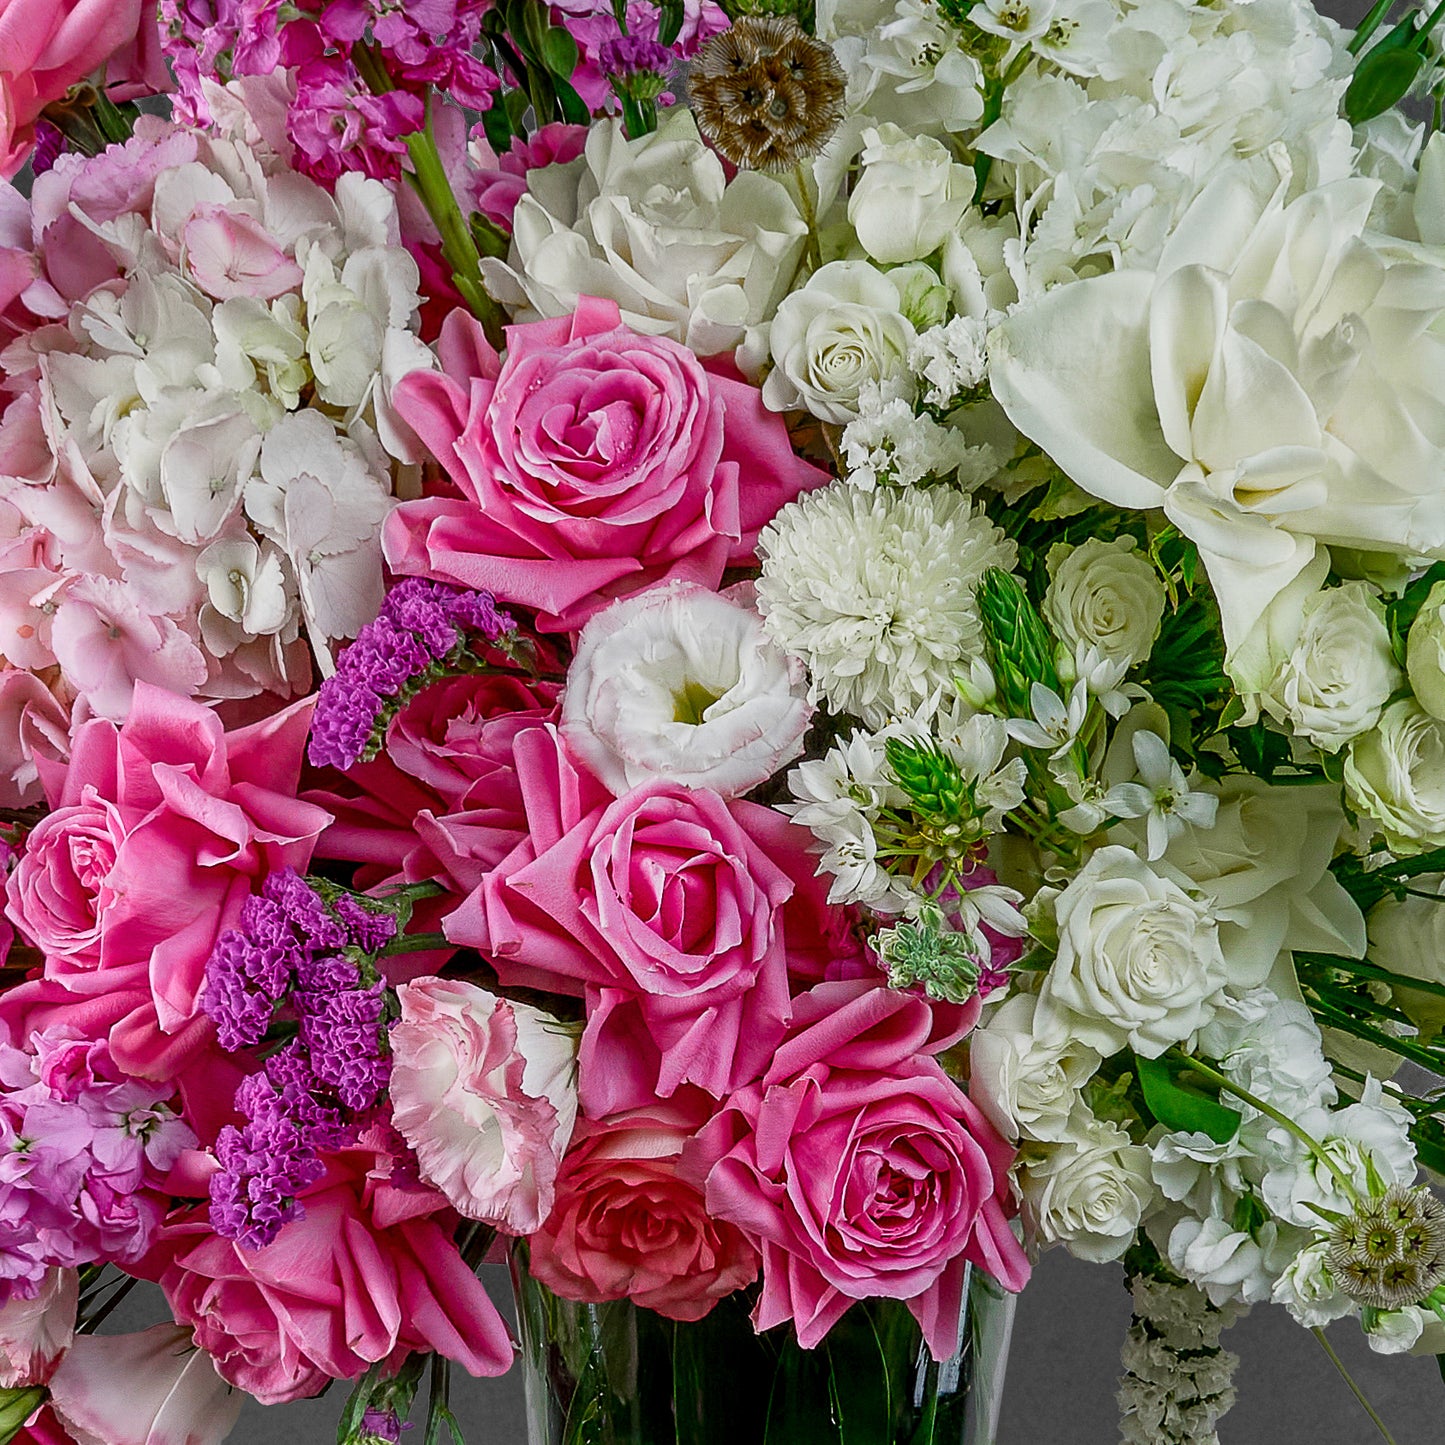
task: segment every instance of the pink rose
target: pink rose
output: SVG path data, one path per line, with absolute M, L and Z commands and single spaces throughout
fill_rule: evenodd
M 78 1445 L 220 1445 L 236 1423 L 245 1397 L 231 1390 L 220 1377 L 209 1354 L 194 1345 L 190 1328 L 164 1324 L 136 1333 L 78 1337 L 51 1382 L 51 1408 Z
M 1012 1149 L 925 1050 L 935 1046 L 933 1016 L 924 1001 L 864 982 L 821 984 L 797 1000 L 793 1028 L 762 1081 L 741 1091 L 703 1128 L 684 1160 L 684 1174 L 704 1184 L 709 1213 L 742 1227 L 762 1250 L 764 1284 L 753 1319 L 760 1332 L 792 1318 L 803 1347 L 814 1347 L 855 1300 L 874 1297 L 906 1299 L 937 1359 L 956 1350 L 966 1263 L 975 1263 L 1012 1290 L 1023 1288 L 1029 1265 L 1006 1220 Z
M 511 1366 L 513 1353 L 507 1330 L 479 1279 L 455 1247 L 444 1199 L 432 1190 L 404 1189 L 389 1181 L 390 1155 L 368 1144 L 369 1135 L 356 1147 L 328 1157 L 326 1175 L 303 1193 L 305 1216 L 287 1225 L 271 1244 L 254 1250 L 216 1236 L 204 1206 L 172 1217 L 139 1272 L 158 1281 L 177 1320 L 194 1328 L 196 1343 L 212 1354 L 221 1377 L 269 1405 L 315 1395 L 333 1379 L 354 1379 L 380 1360 L 397 1366 L 408 1352 L 437 1351 L 475 1375 L 500 1375 Z
M 67 768 L 41 767 L 53 812 L 35 831 L 7 885 L 8 915 L 46 954 L 46 978 L 85 995 L 133 989 L 138 972 L 149 988 L 149 1019 L 133 1020 L 127 1037 L 111 1037 L 118 1061 L 128 1072 L 146 1075 L 154 1065 L 154 1033 L 177 1034 L 197 1019 L 206 963 L 218 935 L 235 924 L 243 901 L 266 874 L 289 866 L 304 871 L 327 814 L 295 796 L 310 704 L 298 704 L 254 725 L 227 733 L 210 708 L 139 683 L 132 711 L 122 727 L 96 718 L 78 728 Z
M 503 982 L 584 995 L 588 1016 L 579 1059 L 582 1106 L 594 1117 L 645 1104 L 691 1083 L 719 1097 L 762 1073 L 790 1017 L 786 907 L 796 885 L 778 859 L 794 852 L 796 830 L 780 814 L 760 806 L 655 780 L 616 799 L 569 756 L 551 728 L 520 733 L 514 750 L 531 832 L 443 924 L 450 941 L 477 946 L 490 956 Z
M 398 990 L 401 1018 L 390 1034 L 393 1062 L 390 1089 L 394 1126 L 416 1153 L 422 1178 L 442 1192 L 460 1214 L 518 1235 L 534 1231 L 551 1209 L 556 1172 L 575 1124 L 577 1103 L 575 1088 L 576 1046 L 574 1032 L 540 1009 L 506 1000 L 464 981 L 427 977 L 408 982 Z
M 625 1298 L 674 1320 L 695 1321 L 706 1315 L 719 1300 L 751 1283 L 758 1274 L 758 1254 L 740 1229 L 709 1214 L 699 1189 L 679 1176 L 676 1162 L 699 1121 L 685 1107 L 660 1103 L 597 1123 L 584 1123 L 563 1165 L 556 1206 L 540 1231 L 529 1239 L 531 1273 L 556 1294 L 580 1302 L 598 1302 Z
M 79 1294 L 79 1273 L 74 1269 L 48 1268 L 36 1296 L 27 1299 L 14 1292 L 0 1310 L 0 1387 L 10 1389 L 48 1383 L 58 1361 L 73 1341 Z
M 794 455 L 783 420 L 763 407 L 758 391 L 719 369 L 707 370 L 689 349 L 669 339 L 639 335 L 622 326 L 615 303 L 585 298 L 573 316 L 510 327 L 506 360 L 498 359 L 475 320 L 459 310 L 446 321 L 440 346 L 442 373 L 413 372 L 394 391 L 395 407 L 447 469 L 460 495 L 432 496 L 403 504 L 390 515 L 382 532 L 386 556 L 395 570 L 490 590 L 504 600 L 538 610 L 543 631 L 574 630 L 608 601 L 674 576 L 716 588 L 727 565 L 750 565 L 759 529 L 800 492 L 827 483 L 826 475 Z
M 0 175 L 13 176 L 23 164 L 34 141 L 34 123 L 46 105 L 65 96 L 68 90 L 100 68 L 115 51 L 135 44 L 142 24 L 155 25 L 155 17 L 140 0 L 0 0 L 0 95 L 5 103 L 0 118 Z

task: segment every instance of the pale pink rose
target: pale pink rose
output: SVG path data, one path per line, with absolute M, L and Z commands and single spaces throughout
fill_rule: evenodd
M 973 1262 L 1015 1292 L 1028 1278 L 1028 1263 L 1008 1224 L 1012 1148 L 927 1052 L 938 1045 L 932 1013 L 922 999 L 861 981 L 822 984 L 796 1000 L 793 1028 L 761 1081 L 738 1092 L 701 1131 L 684 1158 L 683 1173 L 704 1186 L 708 1212 L 745 1230 L 762 1251 L 764 1287 L 753 1317 L 760 1332 L 791 1319 L 803 1348 L 813 1348 L 855 1300 L 878 1297 L 907 1300 L 935 1357 L 944 1359 L 956 1350 L 966 1265 Z
M 518 1235 L 533 1232 L 551 1210 L 556 1173 L 576 1120 L 576 1034 L 542 1010 L 506 1000 L 467 982 L 430 977 L 408 982 L 398 990 L 401 1018 L 390 1033 L 393 1067 L 390 1088 L 394 1125 L 417 1155 L 422 1177 L 444 1193 L 458 1213 Z
M 201 1017 L 198 999 L 208 959 L 219 933 L 235 925 L 243 901 L 267 874 L 289 866 L 304 870 L 328 814 L 295 796 L 311 703 L 299 703 L 251 726 L 227 733 L 212 709 L 140 682 L 130 714 L 121 727 L 96 718 L 76 729 L 69 766 L 41 768 L 53 814 L 41 825 L 36 851 L 26 850 L 9 880 L 7 913 L 46 952 L 46 978 L 78 994 L 100 996 L 112 990 L 129 1001 L 140 986 L 149 993 L 149 1010 L 126 1011 L 124 1035 L 110 1038 L 117 1060 L 127 1072 L 150 1077 L 165 1044 L 155 1034 L 179 1034 Z
M 753 1282 L 758 1272 L 758 1253 L 738 1227 L 711 1216 L 697 1187 L 678 1176 L 677 1164 L 683 1148 L 701 1121 L 696 1111 L 675 1103 L 659 1103 L 600 1122 L 582 1124 L 559 1177 L 557 1204 L 539 1232 L 529 1238 L 531 1274 L 560 1296 L 587 1303 L 625 1298 L 674 1320 L 695 1321 L 706 1315 L 719 1300 Z
M 583 630 L 567 678 L 560 725 L 569 746 L 617 795 L 652 778 L 667 778 L 689 787 L 710 789 L 725 797 L 740 796 L 764 782 L 800 754 L 812 713 L 803 661 L 786 654 L 767 636 L 760 616 L 748 606 L 693 584 L 675 581 L 615 603 L 592 617 Z
M 63 1353 L 70 1347 L 74 1334 L 79 1294 L 79 1271 L 51 1266 L 34 1298 L 27 1299 L 14 1292 L 0 1311 L 0 1386 L 9 1389 L 47 1383 Z
M 573 316 L 509 327 L 506 359 L 498 358 L 475 319 L 458 310 L 447 319 L 440 345 L 442 373 L 414 372 L 397 384 L 393 406 L 447 470 L 456 489 L 403 504 L 390 514 L 382 534 L 387 557 L 394 570 L 490 590 L 500 599 L 536 610 L 543 631 L 573 631 L 609 601 L 675 576 L 716 588 L 727 565 L 751 565 L 758 532 L 786 502 L 829 478 L 795 455 L 781 417 L 763 407 L 759 392 L 717 363 L 709 370 L 685 347 L 669 339 L 640 335 L 622 326 L 615 303 L 584 298 Z
M 177 1320 L 194 1328 L 196 1342 L 211 1353 L 223 1379 L 270 1405 L 318 1394 L 330 1381 L 354 1379 L 380 1360 L 397 1367 L 408 1352 L 436 1351 L 479 1377 L 503 1374 L 512 1364 L 513 1350 L 506 1328 L 484 1287 L 453 1242 L 455 1218 L 436 1190 L 398 1187 L 389 1178 L 393 1161 L 371 1131 L 356 1147 L 328 1156 L 326 1176 L 302 1192 L 305 1216 L 287 1225 L 272 1243 L 256 1250 L 219 1238 L 210 1225 L 207 1206 L 171 1216 L 151 1253 L 134 1271 L 159 1282 Z
M 298 288 L 304 278 L 300 268 L 258 222 L 243 213 L 214 203 L 199 205 L 184 228 L 185 253 L 192 278 L 209 295 L 220 301 L 244 296 L 268 301 Z
M 230 1433 L 239 1416 L 244 1397 L 221 1379 L 210 1356 L 195 1345 L 189 1327 L 161 1324 L 139 1333 L 78 1336 L 51 1381 L 51 1405 L 58 1419 L 78 1445 L 218 1445 Z
M 70 709 L 33 673 L 15 668 L 0 670 L 0 807 L 23 807 L 40 799 L 39 759 L 62 765 L 69 756 Z

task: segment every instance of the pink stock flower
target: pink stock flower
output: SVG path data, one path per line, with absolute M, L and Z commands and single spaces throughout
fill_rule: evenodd
M 289 866 L 304 870 L 327 814 L 295 796 L 310 706 L 302 703 L 229 734 L 210 708 L 141 683 L 123 726 L 95 718 L 76 730 L 69 766 L 42 770 L 53 812 L 37 830 L 8 883 L 8 915 L 46 954 L 46 978 L 81 995 L 113 993 L 134 1003 L 136 986 L 144 982 L 149 997 L 111 1040 L 123 1068 L 146 1077 L 176 1064 L 160 1035 L 178 1034 L 197 1018 L 206 962 L 219 934 L 236 923 L 243 901 L 266 874 Z M 190 1040 L 199 1047 L 204 1031 Z
M 471 145 L 475 167 L 470 176 L 477 209 L 498 225 L 510 232 L 517 203 L 526 192 L 528 172 L 539 167 L 570 162 L 583 154 L 589 127 L 552 121 L 525 139 L 516 139 L 510 148 L 498 157 L 492 150 L 480 123 L 474 130 Z
M 78 1445 L 220 1445 L 238 1420 L 244 1396 L 230 1389 L 220 1377 L 210 1356 L 194 1344 L 189 1327 L 164 1323 L 134 1334 L 80 1336 L 65 1356 L 51 1383 L 51 1404 L 56 1416 Z
M 333 1379 L 354 1379 L 379 1360 L 398 1365 L 407 1352 L 436 1350 L 475 1375 L 499 1375 L 509 1368 L 514 1354 L 506 1329 L 480 1280 L 461 1257 L 451 1237 L 452 1216 L 435 1190 L 400 1187 L 389 1178 L 394 1160 L 366 1136 L 358 1146 L 327 1157 L 327 1174 L 303 1192 L 305 1216 L 286 1226 L 272 1243 L 256 1250 L 216 1237 L 205 1206 L 170 1217 L 151 1255 L 136 1271 L 159 1282 L 177 1320 L 194 1328 L 196 1342 L 213 1356 L 222 1378 L 271 1405 L 315 1395 Z
M 0 1387 L 9 1389 L 47 1383 L 60 1359 L 73 1341 L 79 1294 L 79 1275 L 75 1269 L 50 1267 L 35 1297 L 27 1299 L 14 1294 L 0 1309 Z
M 559 1178 L 557 1204 L 539 1232 L 529 1239 L 529 1266 L 536 1278 L 562 1297 L 590 1303 L 625 1298 L 674 1320 L 694 1321 L 704 1317 L 720 1299 L 751 1283 L 758 1274 L 758 1253 L 740 1229 L 709 1214 L 699 1189 L 678 1175 L 677 1161 L 703 1115 L 675 1103 L 654 1105 L 580 1127 Z
M 824 933 L 805 881 L 816 862 L 800 852 L 793 828 L 772 809 L 655 781 L 615 799 L 568 755 L 550 727 L 521 732 L 513 750 L 531 832 L 444 922 L 448 939 L 487 952 L 504 982 L 585 996 L 588 1016 L 579 1059 L 582 1106 L 593 1118 L 644 1104 L 690 1083 L 720 1098 L 762 1072 L 784 1032 L 789 1015 L 789 949 L 792 939 L 809 948 Z
M 1028 1263 L 1007 1222 L 1008 1174 L 1014 1151 L 931 1057 L 933 1018 L 924 1001 L 864 982 L 819 985 L 797 1000 L 792 1030 L 761 1081 L 742 1090 L 704 1127 L 684 1158 L 684 1173 L 704 1186 L 709 1213 L 743 1228 L 763 1252 L 763 1291 L 753 1317 L 759 1331 L 792 1319 L 802 1346 L 812 1349 L 855 1300 L 879 1296 L 907 1300 L 935 1357 L 944 1359 L 956 1350 L 966 1263 L 975 1263 L 1016 1292 L 1028 1278 Z
M 391 1031 L 393 1067 L 390 1089 L 394 1126 L 417 1154 L 422 1178 L 441 1190 L 459 1213 L 518 1235 L 533 1232 L 551 1210 L 556 1173 L 576 1119 L 575 1035 L 547 1013 L 524 1004 L 510 1002 L 464 981 L 430 977 L 414 980 L 398 989 L 401 1018 Z
M 455 311 L 442 330 L 442 373 L 414 373 L 401 381 L 393 395 L 394 407 L 447 469 L 459 493 L 405 502 L 390 515 L 383 530 L 384 549 L 394 570 L 492 591 L 499 600 L 538 610 L 542 631 L 573 631 L 609 601 L 675 576 L 716 588 L 727 565 L 750 565 L 758 531 L 789 500 L 829 479 L 794 453 L 781 417 L 763 408 L 758 390 L 719 370 L 708 371 L 686 346 L 624 329 L 614 302 L 585 299 L 573 316 L 509 327 L 507 357 L 498 359 L 473 317 Z

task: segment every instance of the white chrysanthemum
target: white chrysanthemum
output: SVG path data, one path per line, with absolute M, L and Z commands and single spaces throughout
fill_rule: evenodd
M 785 507 L 759 540 L 763 563 L 757 598 L 771 634 L 785 650 L 805 658 L 812 677 L 813 695 L 877 728 L 898 716 L 913 715 L 924 721 L 953 680 L 981 650 L 981 627 L 974 591 L 987 567 L 1012 568 L 1017 549 L 961 492 L 950 488 L 866 491 L 836 483 Z

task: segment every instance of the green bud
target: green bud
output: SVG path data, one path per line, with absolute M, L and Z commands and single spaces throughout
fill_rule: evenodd
M 898 288 L 900 295 L 900 311 L 918 331 L 924 331 L 943 324 L 947 317 L 950 305 L 950 293 L 933 269 L 921 261 L 893 267 L 888 273 L 890 279 Z
M 1061 697 L 1066 693 L 1055 662 L 1056 643 L 1017 577 L 997 567 L 987 570 L 976 591 L 988 651 L 1000 698 L 1012 716 L 1029 717 L 1032 711 L 1031 686 L 1037 681 Z
M 922 986 L 929 998 L 958 1005 L 967 1002 L 976 992 L 980 969 L 974 939 L 946 927 L 938 909 L 928 909 L 915 920 L 905 920 L 890 928 L 880 930 L 875 937 L 874 946 L 880 960 L 888 971 L 889 986 L 901 989 Z

